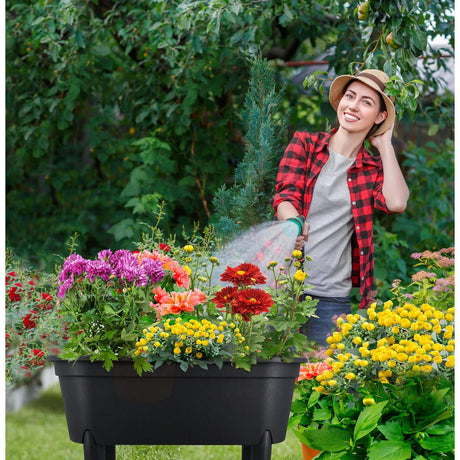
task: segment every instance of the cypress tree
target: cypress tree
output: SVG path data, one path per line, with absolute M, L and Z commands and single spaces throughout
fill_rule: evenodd
M 217 192 L 213 200 L 216 221 L 215 226 L 218 235 L 224 239 L 230 238 L 252 226 L 273 219 L 274 215 L 271 203 L 275 190 L 276 176 L 279 162 L 283 152 L 282 142 L 286 126 L 286 117 L 280 117 L 279 106 L 282 100 L 283 89 L 277 91 L 274 71 L 266 59 L 257 56 L 251 60 L 250 78 L 248 90 L 245 100 L 244 108 L 241 114 L 245 129 L 245 153 L 243 159 L 236 168 L 234 184 L 230 187 L 222 186 Z

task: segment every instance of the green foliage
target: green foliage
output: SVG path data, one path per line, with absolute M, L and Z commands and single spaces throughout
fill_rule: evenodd
M 300 441 L 321 452 L 317 459 L 374 459 L 403 460 L 413 458 L 454 459 L 454 408 L 453 385 L 451 381 L 439 379 L 425 379 L 416 377 L 405 380 L 401 385 L 384 384 L 374 381 L 369 381 L 360 389 L 360 393 L 348 392 L 337 394 L 322 394 L 314 399 L 307 409 L 293 404 L 290 425 L 300 424 L 294 431 Z M 373 395 L 375 402 L 368 406 L 363 405 L 363 395 Z
M 217 230 L 227 236 L 231 235 L 222 232 L 229 229 L 229 221 L 233 224 L 230 228 L 243 230 L 262 222 L 270 220 L 273 216 L 273 211 L 270 206 L 274 188 L 278 164 L 282 153 L 280 134 L 285 131 L 286 121 L 280 116 L 279 109 L 282 93 L 277 93 L 274 72 L 270 65 L 265 59 L 255 58 L 251 61 L 251 76 L 245 102 L 245 109 L 242 115 L 246 131 L 245 139 L 246 143 L 244 159 L 237 165 L 234 185 L 230 188 L 222 187 L 216 194 L 213 202 L 218 220 L 216 224 Z
M 418 147 L 411 143 L 405 151 L 402 166 L 410 191 L 410 195 L 407 208 L 404 213 L 397 215 L 376 214 L 374 226 L 375 265 L 376 284 L 378 288 L 388 288 L 391 282 L 395 279 L 407 280 L 411 273 L 409 269 L 411 253 L 453 246 L 454 238 L 454 147 L 452 139 L 446 139 L 443 144 L 429 142 L 425 147 Z
M 416 252 L 431 249 L 452 246 L 454 239 L 453 229 L 454 215 L 454 145 L 452 139 L 448 139 L 442 144 L 431 142 L 422 147 L 417 147 L 411 143 L 405 153 L 402 166 L 407 171 L 406 175 L 411 194 L 409 200 L 408 207 L 404 213 L 396 217 L 392 226 L 392 231 L 400 234 L 404 234 L 407 241 L 411 241 L 411 248 Z
M 271 217 L 269 188 L 275 176 L 260 180 L 259 169 L 254 175 L 250 167 L 260 163 L 256 156 L 285 144 L 283 123 L 287 122 L 289 131 L 301 128 L 326 130 L 335 115 L 325 98 L 316 92 L 302 93 L 290 81 L 295 71 L 284 65 L 287 60 L 314 60 L 325 54 L 328 74 L 355 71 L 362 65 L 372 65 L 400 75 L 409 86 L 394 83 L 405 109 L 412 109 L 417 90 L 422 92 L 414 118 L 428 120 L 429 135 L 452 127 L 452 95 L 439 93 L 441 81 L 433 72 L 448 68 L 444 57 L 453 54 L 453 0 L 391 2 L 390 0 L 369 0 L 367 18 L 358 17 L 359 0 L 348 2 L 293 0 L 250 2 L 223 0 L 196 2 L 181 0 L 148 2 L 77 0 L 62 2 L 10 0 L 6 1 L 6 187 L 7 237 L 9 246 L 26 259 L 51 270 L 68 235 L 79 232 L 81 252 L 91 254 L 105 247 L 132 247 L 142 231 L 138 221 L 150 222 L 154 207 L 162 200 L 168 201 L 167 218 L 162 224 L 167 234 L 181 234 L 183 227 L 189 231 L 197 221 L 204 228 L 210 219 L 219 220 L 219 231 L 228 236 L 239 229 L 232 212 L 235 208 L 245 219 L 244 226 Z M 249 79 L 249 56 L 262 56 L 273 63 L 275 79 L 286 83 L 277 101 L 278 111 L 266 105 L 267 114 L 277 123 L 278 145 L 272 144 L 270 126 L 252 124 L 249 106 L 243 106 Z M 235 181 L 243 194 L 237 205 L 222 206 L 220 202 L 232 203 L 231 188 Z M 449 47 L 436 48 L 431 39 L 443 36 L 448 40 Z M 248 156 L 234 173 L 247 148 L 254 149 L 255 157 Z M 424 227 L 426 220 L 410 217 L 412 227 Z M 386 37 L 391 30 L 396 46 L 386 43 Z M 220 188 L 218 206 L 210 205 Z M 403 240 L 403 233 L 384 226 Z

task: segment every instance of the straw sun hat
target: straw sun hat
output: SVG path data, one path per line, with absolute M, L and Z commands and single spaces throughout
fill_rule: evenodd
M 371 136 L 376 136 L 381 134 L 390 129 L 395 120 L 395 109 L 392 101 L 384 92 L 385 88 L 385 84 L 389 81 L 389 77 L 382 71 L 374 69 L 367 69 L 355 75 L 343 75 L 336 78 L 331 85 L 329 95 L 329 99 L 331 104 L 336 111 L 340 101 L 343 96 L 345 87 L 351 80 L 357 80 L 367 85 L 379 93 L 382 97 L 385 104 L 388 115 L 384 122 L 379 127 Z

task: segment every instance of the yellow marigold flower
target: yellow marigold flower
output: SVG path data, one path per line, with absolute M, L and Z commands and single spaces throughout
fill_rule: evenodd
M 375 403 L 375 402 L 374 398 L 369 397 L 367 398 L 363 398 L 363 405 L 367 406 L 374 405 Z
M 175 347 L 173 351 L 175 355 L 176 354 L 180 354 L 181 353 L 181 349 L 179 347 Z
M 327 370 L 322 373 L 322 375 L 323 377 L 328 380 L 333 378 L 334 375 L 332 371 Z
M 452 337 L 452 332 L 448 331 L 446 331 L 443 336 L 446 339 L 451 339 Z
M 399 331 L 399 327 L 395 326 L 393 326 L 392 331 L 393 334 L 398 334 L 400 330 Z
M 447 345 L 445 348 L 446 351 L 449 352 L 453 352 L 454 350 L 454 346 L 452 345 Z
M 355 345 L 359 345 L 363 342 L 362 341 L 361 337 L 357 336 L 358 337 L 354 337 L 352 341 Z
M 329 349 L 325 351 L 326 356 L 330 357 L 333 356 L 334 352 L 333 350 L 329 348 Z
M 296 259 L 298 259 L 302 258 L 302 251 L 298 250 L 294 250 L 292 253 L 292 257 Z
M 441 364 L 443 360 L 442 356 L 438 355 L 434 357 L 433 360 L 435 362 L 438 364 Z
M 357 377 L 356 376 L 355 374 L 350 372 L 351 373 L 346 374 L 345 377 L 348 380 L 353 380 Z
M 410 327 L 411 323 L 409 319 L 405 318 L 403 318 L 400 323 L 401 327 L 402 327 L 406 329 L 408 329 Z
M 294 275 L 294 279 L 299 282 L 303 282 L 305 279 L 307 274 L 301 270 L 297 270 Z
M 371 353 L 368 349 L 364 347 L 360 347 L 359 350 L 360 353 L 362 357 L 368 357 Z
M 393 306 L 393 302 L 391 300 L 387 300 L 389 301 L 384 302 L 383 308 L 385 309 L 389 309 Z
M 396 366 L 396 362 L 393 360 L 389 360 L 387 364 L 390 368 L 394 368 Z
M 447 313 L 455 314 L 455 307 L 452 307 L 447 310 L 449 312 Z
M 187 347 L 185 350 L 185 351 L 187 354 L 191 354 L 193 350 L 192 349 L 191 347 Z
M 368 311 L 370 310 L 367 311 L 369 319 L 373 320 L 377 318 L 377 313 L 373 310 Z
M 360 365 L 361 367 L 365 367 L 370 363 L 366 360 L 360 360 Z
M 188 265 L 184 265 L 182 268 L 187 272 L 190 277 L 192 273 L 192 271 Z
M 205 340 L 201 342 L 202 345 L 206 347 L 207 346 L 209 345 L 209 341 L 207 340 Z
M 139 344 L 143 346 L 147 344 L 147 342 L 143 337 L 141 340 L 140 338 Z
M 194 251 L 194 247 L 191 245 L 185 245 L 187 246 L 183 246 L 185 247 L 183 248 L 186 253 L 192 253 Z
M 396 358 L 397 356 L 398 361 L 402 361 L 403 362 L 407 361 L 408 357 L 409 356 L 405 353 L 401 352 L 402 353 L 397 353 L 397 354 Z
M 451 368 L 455 366 L 455 359 L 454 355 L 449 355 L 447 358 L 446 363 L 446 367 Z
M 416 372 L 419 372 L 421 369 L 419 365 L 414 365 L 413 367 L 412 365 L 412 370 Z
M 338 343 L 337 345 L 337 349 L 340 350 L 341 350 L 345 349 L 345 345 L 342 343 Z
M 439 324 L 433 327 L 433 331 L 437 334 L 440 334 L 442 332 L 442 328 Z
M 422 372 L 426 373 L 430 373 L 433 369 L 431 365 L 425 365 L 421 367 Z
M 158 348 L 161 347 L 161 343 L 157 341 L 154 343 L 154 347 Z
M 142 351 L 138 349 L 135 351 L 135 355 L 137 356 L 142 353 Z
M 325 391 L 325 390 L 324 386 L 321 385 L 317 387 L 312 388 L 316 391 L 320 393 L 324 393 Z
M 203 354 L 201 352 L 197 352 L 196 355 L 197 358 L 200 359 L 202 358 Z
M 335 342 L 341 342 L 343 338 L 341 334 L 337 332 L 333 332 L 332 338 L 333 337 Z
M 331 386 L 335 386 L 337 385 L 337 381 L 335 380 L 330 380 L 324 383 L 328 384 L 327 385 Z
M 357 320 L 352 314 L 347 314 L 347 319 L 349 323 L 354 324 L 358 321 Z

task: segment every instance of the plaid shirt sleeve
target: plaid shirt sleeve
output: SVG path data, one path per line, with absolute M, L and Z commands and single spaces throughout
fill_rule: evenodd
M 300 214 L 303 214 L 303 191 L 305 187 L 305 178 L 307 162 L 305 148 L 304 137 L 301 133 L 296 132 L 293 138 L 285 150 L 284 155 L 280 162 L 276 183 L 276 193 L 273 200 L 273 207 L 275 211 L 281 202 L 290 201 Z
M 281 202 L 287 201 L 291 202 L 298 212 L 306 217 L 312 196 L 314 182 L 316 177 L 327 160 L 327 155 L 313 155 L 313 152 L 318 152 L 330 137 L 330 133 L 312 133 L 299 131 L 294 134 L 293 138 L 287 147 L 280 163 L 276 183 L 276 193 L 273 200 L 273 207 L 275 211 Z

